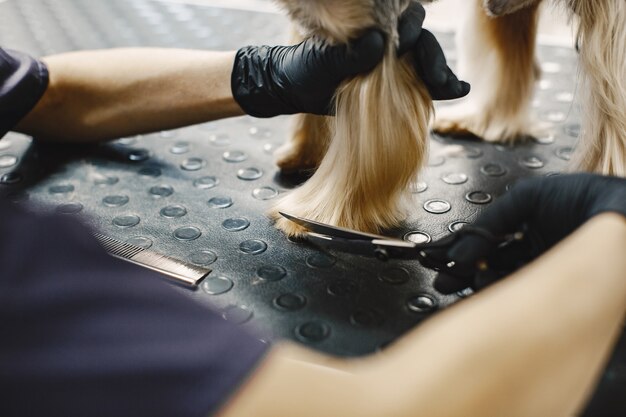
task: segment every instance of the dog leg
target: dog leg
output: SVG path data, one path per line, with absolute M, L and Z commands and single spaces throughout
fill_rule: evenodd
M 472 91 L 465 101 L 439 110 L 434 126 L 436 132 L 444 134 L 473 134 L 489 141 L 512 142 L 519 138 L 533 133 L 531 126 L 535 126 L 530 118 L 530 103 L 539 71 L 535 61 L 535 42 L 536 38 L 539 2 L 524 0 L 473 0 L 474 4 L 470 4 L 470 16 L 458 34 L 459 73 L 472 84 Z M 495 17 L 495 13 L 510 13 Z
M 276 163 L 282 172 L 292 172 L 317 169 L 327 151 L 331 136 L 329 125 L 332 121 L 328 117 L 305 114 L 294 116 L 294 127 L 292 137 L 283 145 L 275 151 Z
M 309 33 L 319 35 L 329 43 L 344 42 L 358 34 L 362 29 L 376 25 L 384 29 L 388 35 L 388 48 L 383 61 L 369 74 L 358 76 L 342 84 L 336 94 L 336 115 L 327 126 L 332 137 L 328 150 L 314 175 L 303 185 L 282 197 L 268 214 L 276 220 L 276 226 L 289 235 L 300 235 L 305 231 L 297 225 L 282 218 L 279 211 L 333 225 L 371 232 L 398 225 L 408 215 L 409 185 L 415 178 L 425 159 L 428 143 L 428 125 L 432 112 L 432 102 L 424 85 L 417 78 L 410 57 L 399 58 L 395 52 L 398 41 L 397 25 L 398 17 L 409 4 L 409 0 L 283 0 L 291 14 Z M 312 119 L 301 119 L 301 130 L 308 141 L 319 133 L 306 124 Z M 317 130 L 320 126 L 315 122 L 311 125 Z
M 269 215 L 276 220 L 276 227 L 291 236 L 301 235 L 304 231 L 301 227 L 281 217 L 278 212 L 285 212 L 324 223 L 370 232 L 379 232 L 383 229 L 396 226 L 406 218 L 409 208 L 408 203 L 410 199 L 409 185 L 423 164 L 427 150 L 427 128 L 431 113 L 432 103 L 425 87 L 417 81 L 412 65 L 408 60 L 398 61 L 392 48 L 381 65 L 366 77 L 358 77 L 342 86 L 337 97 L 337 114 L 332 126 L 333 138 L 327 153 L 315 174 L 304 184 L 286 195 L 270 210 Z
M 571 4 L 580 21 L 579 34 L 578 38 L 580 50 L 582 88 L 584 96 L 581 101 L 583 118 L 583 127 L 572 163 L 572 169 L 626 177 L 626 2 L 611 0 L 586 1 L 574 0 Z

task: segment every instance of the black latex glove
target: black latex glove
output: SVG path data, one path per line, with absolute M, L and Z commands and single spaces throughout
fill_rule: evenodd
M 270 117 L 287 114 L 306 113 L 329 115 L 334 113 L 333 98 L 338 87 L 345 80 L 359 74 L 371 71 L 383 58 L 386 43 L 383 33 L 375 29 L 371 29 L 349 45 L 323 46 L 311 39 L 293 46 L 250 46 L 240 49 L 236 55 L 231 84 L 234 98 L 246 113 L 258 117 Z M 462 97 L 469 92 L 469 84 L 458 80 L 447 65 L 442 49 L 433 35 L 422 28 L 426 12 L 419 3 L 413 3 L 402 15 L 399 24 L 400 43 L 398 51 L 400 56 L 412 51 L 418 76 L 424 80 L 433 99 L 449 99 Z
M 333 114 L 333 98 L 338 87 L 345 80 L 361 73 L 369 72 L 382 60 L 385 49 L 384 35 L 379 30 L 371 29 L 349 45 L 329 46 L 322 46 L 313 39 L 308 39 L 301 43 L 293 46 L 258 47 L 252 46 L 245 47 L 237 51 L 231 84 L 234 97 L 240 106 L 247 114 L 257 117 L 269 117 L 299 113 L 309 113 L 321 115 Z
M 417 74 L 424 82 L 433 100 L 445 100 L 456 99 L 466 96 L 470 91 L 470 85 L 464 81 L 460 81 L 449 67 L 443 50 L 433 34 L 427 30 L 422 29 L 425 13 L 423 7 L 417 3 L 413 3 L 402 16 L 399 23 L 400 44 L 398 51 L 399 55 L 403 55 L 409 52 L 413 54 L 414 64 Z
M 493 271 L 501 271 L 512 272 L 522 265 L 535 259 L 577 229 L 592 217 L 605 212 L 616 212 L 626 217 L 626 179 L 588 174 L 577 174 L 543 178 L 538 178 L 523 180 L 485 210 L 471 227 L 468 233 L 461 233 L 460 237 L 445 253 L 446 258 L 456 263 L 456 269 L 474 271 L 465 278 L 455 277 L 440 273 L 435 283 L 436 290 L 446 294 L 468 288 L 481 289 L 506 274 L 493 273 Z M 499 245 L 503 236 L 515 234 L 519 232 L 523 232 L 523 239 L 504 245 Z M 481 272 L 481 265 L 488 265 L 492 272 Z M 479 233 L 471 232 L 473 227 Z M 445 255 L 434 253 L 439 257 Z

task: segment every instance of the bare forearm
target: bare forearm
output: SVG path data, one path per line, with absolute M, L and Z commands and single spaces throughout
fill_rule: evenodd
M 571 416 L 584 402 L 610 352 L 619 331 L 626 307 L 626 219 L 617 215 L 609 214 L 597 217 L 541 259 L 501 283 L 442 313 L 408 335 L 375 358 L 349 362 L 336 360 L 328 362 L 297 347 L 279 347 L 251 382 L 223 413 L 223 417 L 262 416 L 298 415 L 302 417 L 323 415 L 362 416 L 495 416 Z M 342 371 L 307 365 L 303 362 L 324 363 Z M 272 396 L 277 392 L 281 392 L 281 402 Z
M 36 136 L 40 139 L 89 142 L 174 128 L 244 114 L 231 95 L 230 78 L 235 52 L 217 52 L 171 49 L 136 48 L 68 53 L 44 58 L 50 73 L 50 85 L 39 104 L 18 126 L 19 131 Z
M 538 261 L 499 284 L 433 319 L 389 351 L 385 358 L 379 360 L 376 371 L 377 379 L 401 374 L 402 384 L 396 377 L 397 385 L 411 388 L 403 394 L 422 403 L 421 410 L 428 416 L 480 415 L 485 416 L 570 416 L 583 405 L 607 358 L 620 330 L 626 307 L 626 220 L 621 216 L 610 214 L 595 218 L 568 239 Z M 446 398 L 448 392 L 455 401 L 427 401 L 433 398 Z M 408 406 L 407 416 L 417 403 Z

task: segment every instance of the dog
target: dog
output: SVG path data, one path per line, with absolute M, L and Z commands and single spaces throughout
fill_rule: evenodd
M 284 171 L 317 170 L 311 179 L 279 201 L 270 212 L 278 227 L 289 235 L 298 235 L 304 232 L 299 226 L 280 219 L 279 212 L 283 211 L 321 222 L 373 233 L 399 224 L 406 216 L 407 187 L 415 179 L 427 153 L 428 129 L 432 114 L 432 103 L 424 86 L 417 80 L 406 58 L 398 59 L 390 52 L 372 74 L 349 81 L 337 92 L 337 113 L 335 118 L 307 115 L 297 116 L 293 139 L 277 151 L 277 165 Z M 458 31 L 459 73 L 472 84 L 472 92 L 464 102 L 441 110 L 431 125 L 440 134 L 473 134 L 487 141 L 513 143 L 536 133 L 530 110 L 530 103 L 540 71 L 535 59 L 535 48 L 540 0 L 468 0 L 472 5 L 463 28 Z M 579 50 L 584 121 L 579 142 L 571 163 L 571 170 L 626 176 L 626 0 L 552 0 L 564 3 L 578 22 L 577 42 Z M 375 23 L 385 31 L 389 40 L 389 51 L 397 40 L 397 19 L 412 0 L 280 0 L 305 36 L 313 35 L 328 43 L 346 42 Z

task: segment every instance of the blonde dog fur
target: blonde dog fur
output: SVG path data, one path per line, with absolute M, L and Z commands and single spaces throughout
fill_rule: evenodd
M 374 23 L 388 33 L 389 47 L 384 60 L 372 73 L 347 82 L 337 92 L 337 117 L 298 116 L 294 137 L 277 152 L 279 167 L 285 171 L 308 169 L 318 170 L 309 181 L 280 200 L 269 214 L 278 221 L 276 226 L 290 235 L 299 235 L 303 230 L 279 217 L 278 212 L 283 211 L 329 224 L 373 232 L 396 225 L 404 219 L 407 188 L 421 167 L 427 152 L 427 128 L 431 115 L 432 104 L 424 86 L 416 80 L 410 63 L 395 56 L 397 18 L 410 0 L 280 0 L 306 35 L 313 35 L 328 43 L 346 42 Z M 459 74 L 472 83 L 472 93 L 463 103 L 443 109 L 433 125 L 439 133 L 472 133 L 488 141 L 513 142 L 538 132 L 530 111 L 530 101 L 540 72 L 535 61 L 535 44 L 540 0 L 468 0 L 473 3 L 465 25 L 459 32 Z M 581 135 L 571 169 L 626 176 L 626 0 L 557 0 L 567 5 L 579 23 L 578 35 L 583 113 L 584 117 Z
M 513 142 L 542 132 L 543 128 L 530 115 L 530 101 L 539 72 L 534 60 L 538 7 L 542 0 L 474 0 L 474 4 L 465 24 L 458 34 L 460 75 L 472 83 L 472 93 L 463 103 L 442 109 L 437 116 L 433 129 L 441 133 L 471 133 L 488 141 Z M 577 41 L 580 59 L 580 85 L 583 120 L 581 136 L 571 164 L 571 171 L 587 171 L 611 175 L 626 176 L 626 0 L 554 0 L 567 6 L 578 25 Z
M 369 74 L 357 77 L 343 84 L 336 93 L 336 115 L 333 119 L 314 116 L 300 116 L 293 141 L 280 151 L 281 158 L 279 164 L 284 169 L 317 168 L 316 172 L 304 185 L 285 196 L 274 206 L 270 214 L 277 220 L 277 227 L 289 235 L 299 235 L 304 231 L 298 226 L 279 217 L 281 211 L 321 222 L 371 232 L 396 225 L 406 217 L 409 196 L 408 186 L 415 178 L 427 154 L 428 123 L 431 117 L 432 103 L 425 87 L 417 78 L 408 57 L 398 59 L 396 51 L 398 19 L 410 0 L 282 0 L 283 4 L 308 35 L 314 35 L 328 43 L 344 42 L 358 35 L 365 29 L 375 25 L 385 30 L 389 44 L 382 63 Z M 328 146 L 328 152 L 308 152 L 312 140 L 320 150 Z
M 578 42 L 580 50 L 581 77 L 583 112 L 583 127 L 573 162 L 573 168 L 594 172 L 626 177 L 626 0 L 568 0 L 573 11 L 579 17 Z

